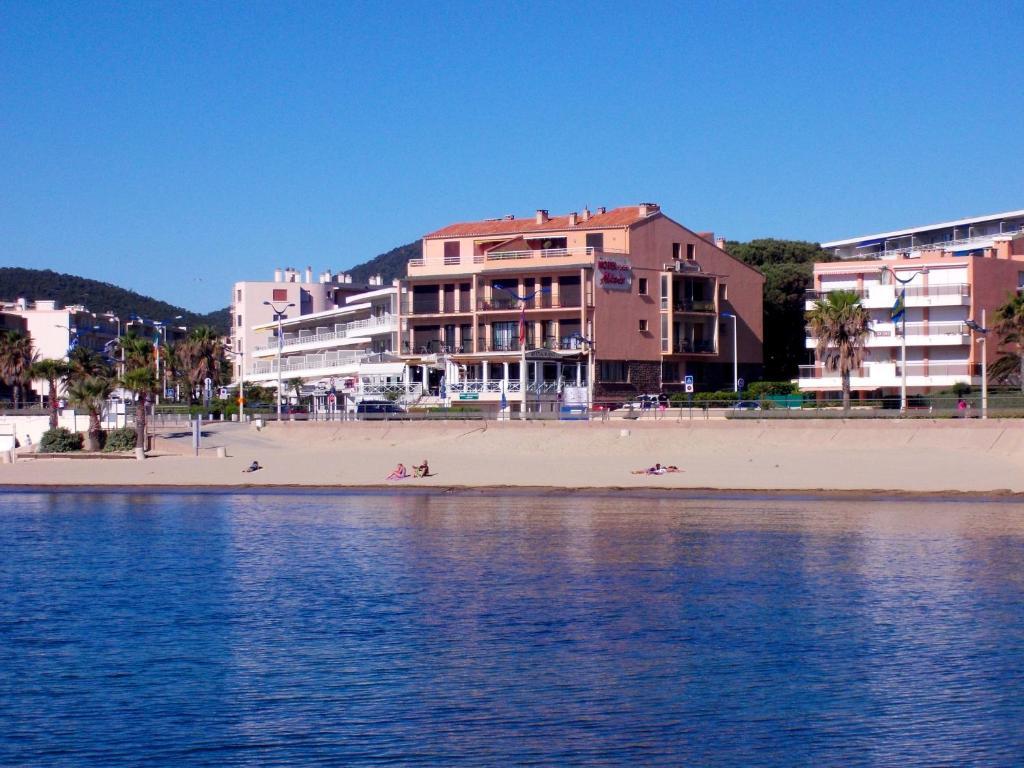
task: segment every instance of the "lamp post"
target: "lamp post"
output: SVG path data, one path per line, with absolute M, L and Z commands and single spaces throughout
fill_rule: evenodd
M 739 389 L 738 383 L 739 379 L 738 374 L 738 351 L 737 332 L 738 326 L 737 321 L 737 317 L 734 313 L 728 312 L 721 312 L 721 317 L 731 318 L 733 322 L 733 362 L 734 384 L 734 392 L 738 393 Z
M 550 288 L 540 288 L 528 294 L 521 296 L 509 289 L 498 284 L 493 284 L 493 288 L 504 292 L 521 303 L 520 357 L 520 374 L 521 420 L 526 420 L 527 402 L 526 346 L 525 312 L 526 303 L 539 294 L 550 292 Z
M 278 375 L 277 390 L 277 421 L 280 422 L 282 417 L 282 393 L 283 389 L 282 378 L 282 361 L 283 339 L 283 315 L 286 310 L 295 306 L 294 303 L 287 303 L 280 310 L 274 302 L 266 300 L 262 303 L 270 307 L 276 316 L 277 322 L 277 371 Z
M 987 370 L 987 334 L 990 330 L 985 326 L 986 316 L 986 310 L 982 309 L 980 325 L 973 320 L 966 321 L 965 324 L 973 333 L 980 334 L 981 338 L 975 341 L 982 345 L 982 360 L 981 364 L 982 372 L 982 419 L 987 419 L 988 413 Z
M 905 413 L 907 408 L 907 370 L 906 347 L 906 317 L 905 294 L 905 286 L 919 275 L 927 274 L 927 267 L 914 271 L 908 278 L 900 278 L 892 268 L 886 265 L 881 268 L 881 272 L 888 272 L 903 288 L 902 294 L 904 301 L 900 312 L 901 324 L 901 401 L 900 409 L 901 413 Z

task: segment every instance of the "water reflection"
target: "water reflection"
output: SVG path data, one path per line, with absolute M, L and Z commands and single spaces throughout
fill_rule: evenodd
M 285 763 L 540 764 L 1015 764 L 1024 758 L 1022 687 L 1024 680 L 1024 508 L 1013 504 L 836 502 L 547 496 L 389 496 L 291 493 L 240 495 L 11 494 L 2 497 L 0 580 L 0 763 L 109 765 L 141 761 L 212 765 Z

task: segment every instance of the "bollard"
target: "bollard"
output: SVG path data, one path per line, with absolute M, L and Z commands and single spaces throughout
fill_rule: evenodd
M 227 458 L 226 447 L 216 447 L 216 458 Z
M 141 447 L 135 447 L 135 456 L 136 460 L 144 460 L 146 457 L 145 453 L 145 449 Z

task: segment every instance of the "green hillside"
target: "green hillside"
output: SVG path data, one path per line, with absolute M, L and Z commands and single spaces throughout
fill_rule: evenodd
M 421 258 L 421 241 L 417 240 L 411 243 L 394 248 L 368 261 L 351 268 L 348 273 L 352 275 L 354 282 L 365 282 L 369 277 L 380 274 L 386 283 L 390 283 L 394 278 L 404 278 L 407 273 L 407 263 L 411 258 Z
M 182 324 L 192 327 L 198 325 L 210 325 L 220 333 L 227 333 L 229 326 L 228 308 L 205 314 L 199 314 L 111 284 L 49 270 L 41 270 L 13 267 L 0 267 L 0 300 L 12 301 L 19 297 L 34 300 L 55 300 L 62 305 L 82 304 L 97 315 L 111 311 L 125 319 L 132 314 L 152 320 L 170 320 L 180 315 Z

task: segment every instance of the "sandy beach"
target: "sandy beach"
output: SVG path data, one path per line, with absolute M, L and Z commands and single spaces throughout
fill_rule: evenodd
M 612 421 L 606 422 L 510 422 L 270 423 L 260 431 L 252 426 L 217 422 L 205 425 L 202 455 L 192 456 L 191 437 L 184 429 L 161 432 L 152 455 L 144 461 L 122 458 L 20 458 L 13 464 L 0 465 L 0 484 L 8 486 L 151 486 L 204 487 L 287 486 L 424 488 L 697 489 L 762 491 L 867 492 L 926 494 L 991 494 L 1024 493 L 1024 423 L 1010 420 L 970 421 L 935 420 L 891 421 Z M 389 482 L 386 477 L 399 461 L 410 467 L 428 458 L 432 476 Z M 681 472 L 654 476 L 631 473 L 656 463 L 679 466 Z M 251 474 L 242 471 L 255 459 L 265 468 Z M 227 458 L 216 458 L 218 447 L 224 448 Z

